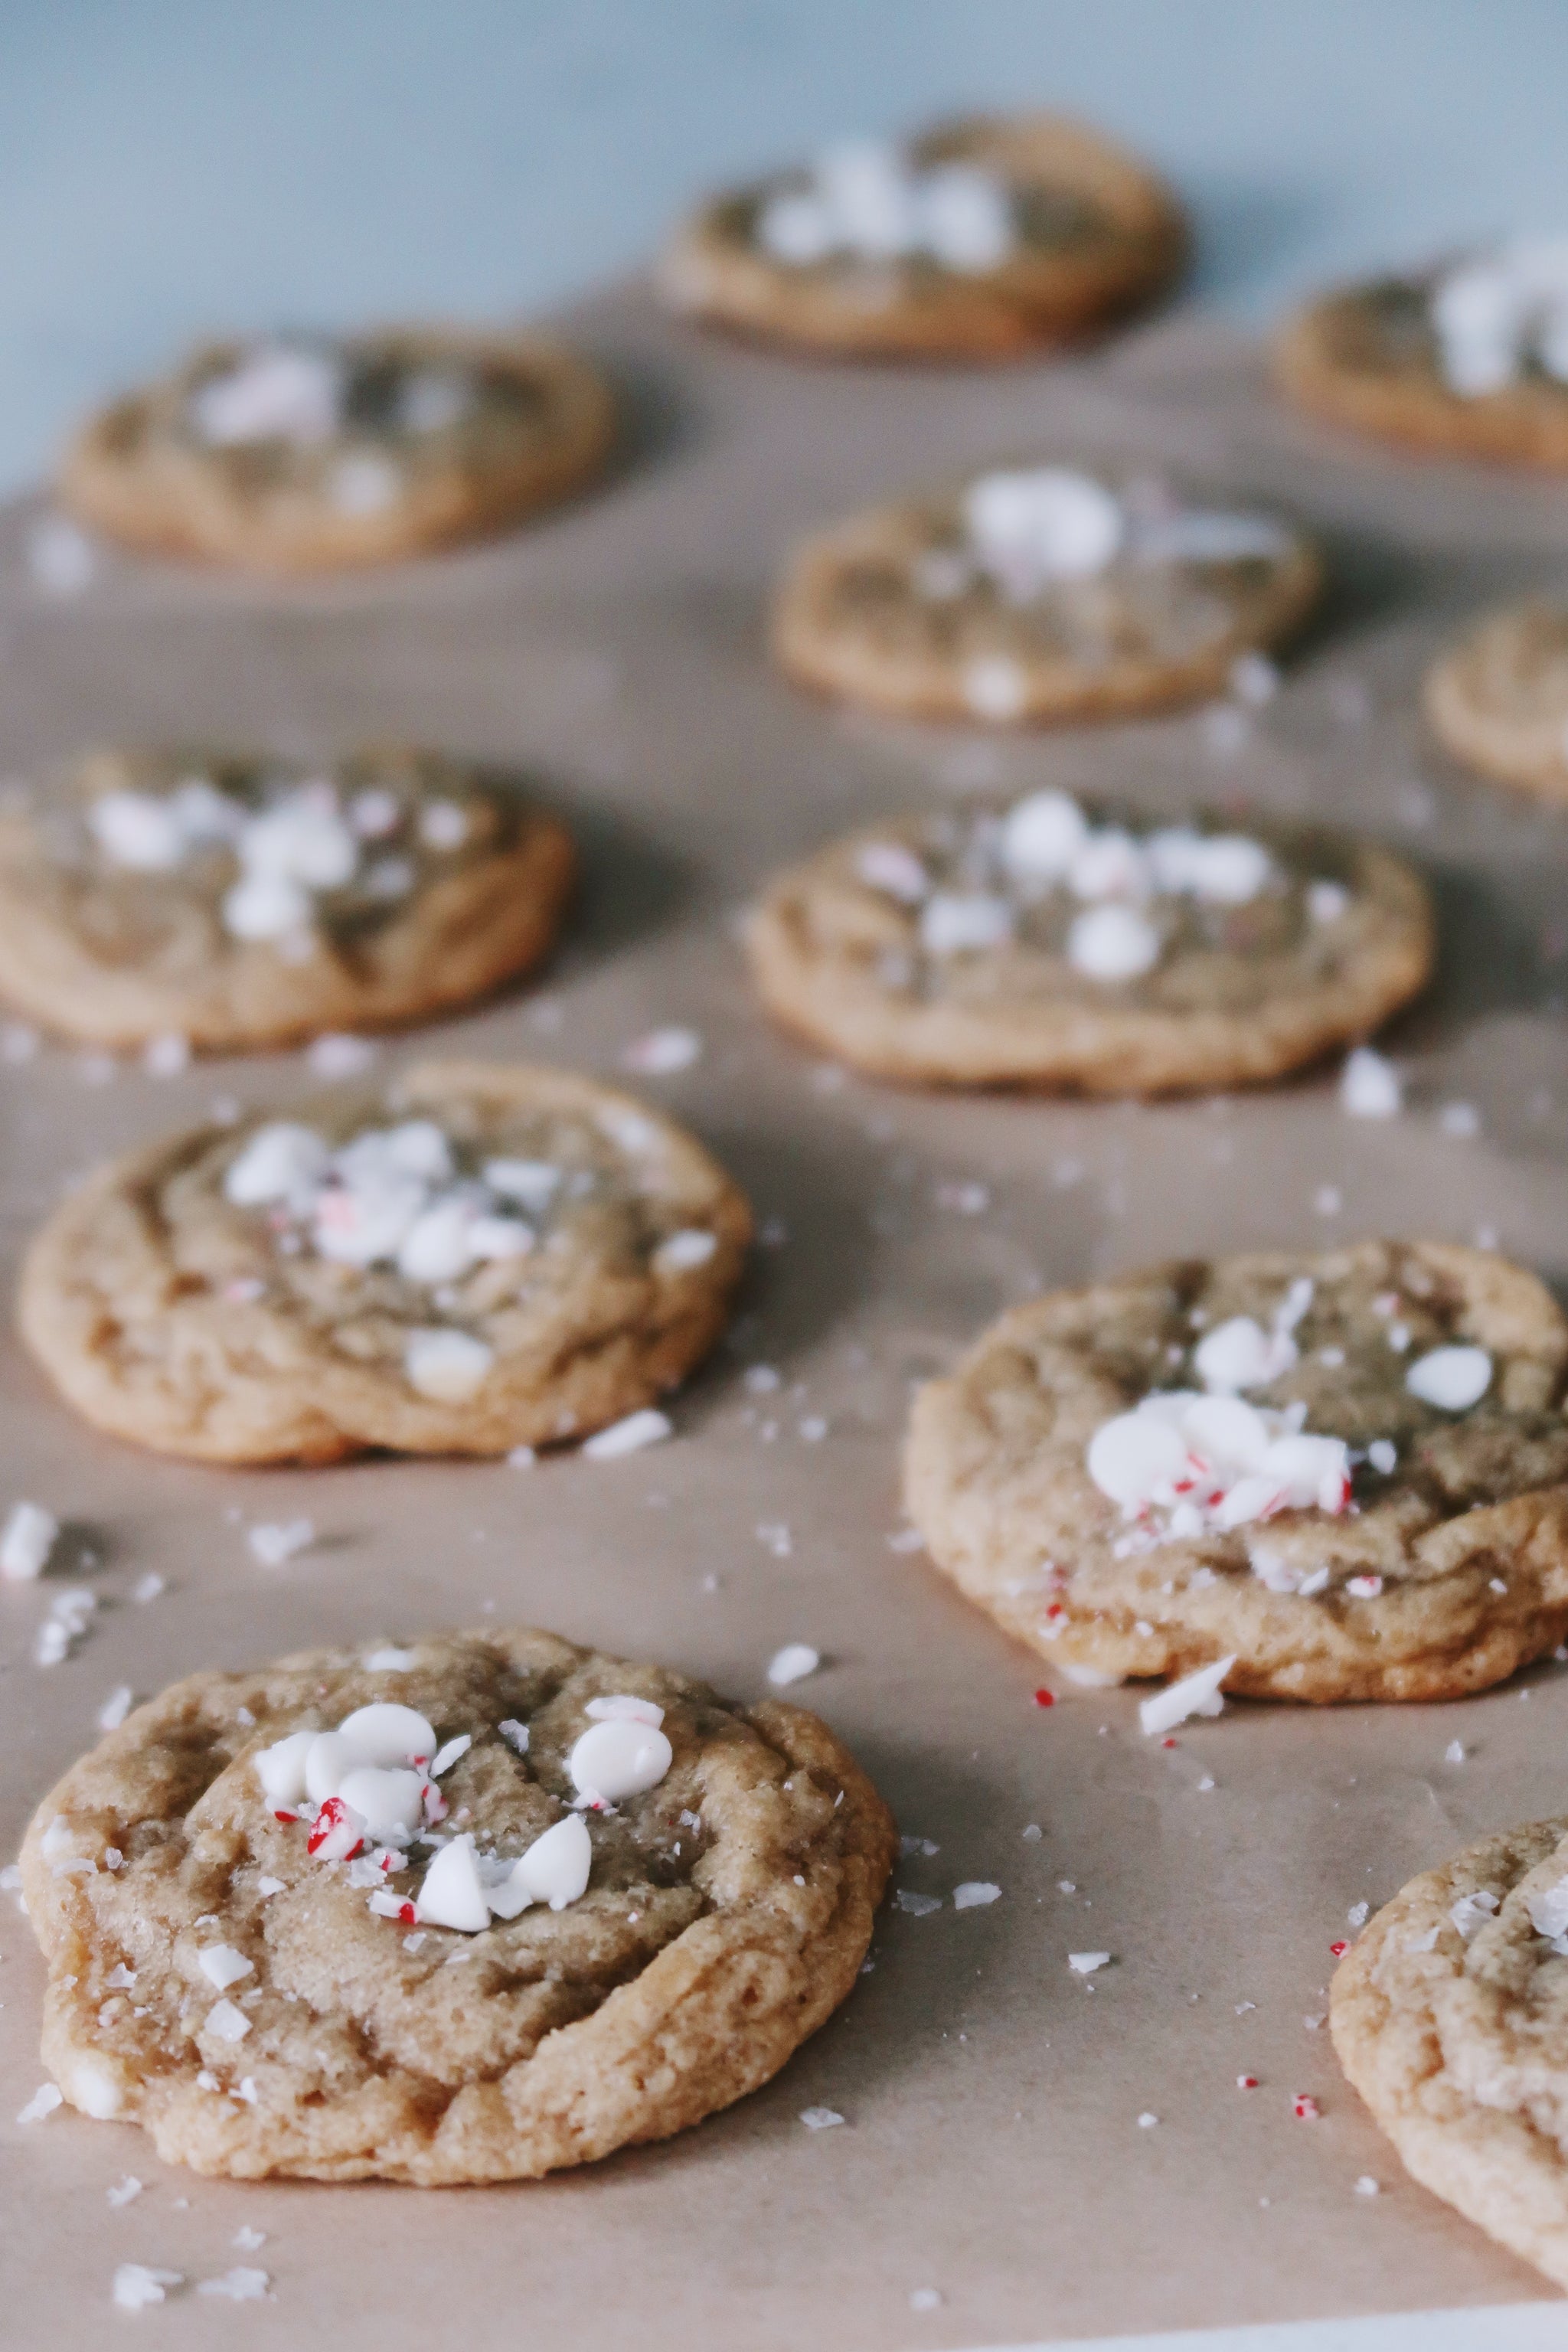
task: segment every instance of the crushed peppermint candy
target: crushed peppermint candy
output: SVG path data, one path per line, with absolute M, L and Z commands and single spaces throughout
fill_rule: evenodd
M 702 1055 L 702 1037 L 692 1029 L 671 1024 L 647 1033 L 627 1047 L 622 1057 L 625 1067 L 642 1076 L 664 1076 L 678 1073 L 694 1066 Z
M 1002 1888 L 993 1882 L 961 1882 L 953 1890 L 952 1902 L 955 1911 L 962 1911 L 969 1908 L 987 1906 L 1000 1899 Z
M 1457 1412 L 1468 1410 L 1485 1395 L 1493 1379 L 1493 1360 L 1486 1349 L 1471 1345 L 1449 1345 L 1432 1349 L 1415 1360 L 1407 1369 L 1405 1386 L 1411 1394 L 1440 1410 Z
M 37 1630 L 34 1645 L 34 1661 L 42 1667 L 59 1664 L 69 1655 L 74 1644 L 85 1635 L 98 1607 L 96 1596 L 83 1589 L 74 1588 L 61 1591 L 51 1603 L 50 1613 Z
M 307 1822 L 307 1853 L 320 1864 L 345 1865 L 348 1884 L 367 1888 L 371 1912 L 406 1926 L 437 1926 L 474 1934 L 539 1902 L 559 1910 L 580 1898 L 588 1885 L 593 1849 L 581 1810 L 574 1811 L 542 1833 L 520 1856 L 482 1853 L 468 1830 L 442 1843 L 426 1833 L 448 1810 L 436 1781 L 471 1749 L 473 1734 L 463 1733 L 439 1743 L 429 1721 L 410 1706 L 377 1700 L 355 1710 L 335 1729 L 294 1731 L 251 1759 L 268 1802 L 280 1820 Z M 588 1726 L 571 1750 L 566 1763 L 582 1808 L 601 1810 L 657 1785 L 669 1770 L 674 1755 L 658 1704 L 632 1694 L 608 1694 L 587 1703 Z M 437 1847 L 416 1895 L 404 1895 L 385 1884 L 390 1874 L 408 1867 L 408 1849 L 420 1841 Z M 252 1965 L 229 1947 L 215 1947 L 200 1954 L 201 1966 L 216 1986 L 234 1981 Z M 528 1727 L 510 1718 L 498 1728 L 515 1753 L 527 1753 Z
M 1568 1956 L 1568 1876 L 1564 1876 L 1547 1888 L 1527 1898 L 1527 1908 L 1532 1927 L 1561 1955 Z
M 201 2295 L 229 2300 L 235 2303 L 267 2299 L 270 2284 L 269 2274 L 261 2268 L 241 2265 L 233 2267 L 227 2273 L 198 2282 L 196 2292 Z
M 1224 1709 L 1223 1682 L 1237 1661 L 1234 1653 L 1168 1684 L 1164 1688 L 1139 1704 L 1140 1727 L 1146 1736 L 1162 1736 L 1195 1715 L 1216 1717 Z
M 44 2120 L 63 2105 L 63 2095 L 53 2083 L 47 2083 L 39 2087 L 17 2114 L 16 2120 L 18 2124 L 29 2124 Z
M 1568 249 L 1561 240 L 1536 238 L 1505 243 L 1493 250 L 1459 258 L 1439 271 L 1426 298 L 1426 313 L 1436 344 L 1439 371 L 1448 390 L 1462 399 L 1478 399 L 1506 391 L 1534 367 L 1557 383 L 1568 382 Z
M 846 2119 L 842 2114 L 824 2105 L 816 2105 L 801 2111 L 799 2119 L 810 2131 L 815 2132 L 843 2125 Z
M 1072 1971 L 1082 1976 L 1089 1976 L 1111 1962 L 1112 1955 L 1108 1951 L 1085 1951 L 1068 1954 L 1068 1965 Z
M 1387 1118 L 1396 1117 L 1403 1108 L 1403 1083 L 1394 1064 L 1369 1046 L 1356 1047 L 1347 1057 L 1341 1073 L 1340 1096 L 1342 1108 L 1348 1116 L 1365 1118 Z
M 1482 1889 L 1458 1897 L 1449 1907 L 1448 1917 L 1467 1945 L 1500 1906 L 1497 1894 Z
M 98 1728 L 106 1732 L 117 1729 L 125 1720 L 134 1703 L 134 1695 L 130 1685 L 121 1685 L 112 1691 L 99 1711 L 96 1720 Z
M 1089 1443 L 1086 1465 L 1100 1492 L 1121 1506 L 1124 1521 L 1139 1524 L 1158 1540 L 1174 1540 L 1237 1528 L 1291 1510 L 1314 1508 L 1334 1517 L 1343 1513 L 1351 1499 L 1349 1448 L 1344 1440 L 1303 1433 L 1304 1407 L 1278 1412 L 1252 1405 L 1238 1396 L 1179 1391 L 1148 1395 L 1137 1407 L 1101 1425 Z

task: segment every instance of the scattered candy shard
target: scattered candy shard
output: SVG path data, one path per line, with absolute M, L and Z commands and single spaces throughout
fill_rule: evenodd
M 1235 1653 L 1175 1680 L 1140 1704 L 1139 1713 L 1141 1727 L 1146 1736 L 1161 1736 L 1195 1715 L 1217 1717 L 1225 1706 L 1221 1685 L 1237 1661 Z
M 1087 1976 L 1110 1964 L 1112 1955 L 1108 1951 L 1086 1951 L 1068 1954 L 1068 1966 L 1075 1973 Z
M 986 1906 L 999 1899 L 1002 1890 L 999 1885 L 989 1882 L 962 1882 L 953 1889 L 952 1901 L 954 1909 L 960 1911 L 973 1907 Z
M 1489 1391 L 1493 1374 L 1492 1359 L 1485 1349 L 1470 1345 L 1450 1345 L 1430 1350 L 1411 1363 L 1405 1377 L 1408 1392 L 1440 1410 L 1457 1412 L 1470 1409 Z
M 22 1500 L 14 1506 L 0 1534 L 0 1577 L 11 1581 L 33 1580 L 44 1572 L 61 1529 L 57 1517 L 42 1506 Z
M 611 1423 L 588 1439 L 581 1450 L 586 1458 L 596 1461 L 616 1459 L 668 1439 L 673 1433 L 673 1425 L 666 1414 L 655 1408 L 645 1408 Z
M 767 1669 L 767 1680 L 776 1687 L 787 1686 L 816 1673 L 821 1665 L 820 1653 L 810 1644 L 796 1642 L 786 1644 L 774 1654 Z

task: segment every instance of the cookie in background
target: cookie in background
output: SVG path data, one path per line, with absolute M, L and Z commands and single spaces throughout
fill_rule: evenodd
M 363 1450 L 494 1456 L 618 1428 L 611 1451 L 669 1433 L 655 1402 L 701 1360 L 721 1331 L 752 1233 L 748 1203 L 722 1170 L 686 1131 L 634 1098 L 558 1069 L 432 1062 L 378 1087 L 316 1095 L 285 1113 L 187 1130 L 116 1160 L 69 1193 L 32 1243 L 22 1270 L 18 1320 L 25 1342 L 66 1401 L 94 1427 L 160 1452 L 214 1462 L 331 1462 Z
M 216 1053 L 282 1045 L 327 1033 L 417 1022 L 473 1001 L 537 964 L 553 947 L 574 885 L 577 856 L 567 827 L 535 800 L 521 779 L 435 752 L 385 746 L 324 761 L 207 750 L 107 751 L 11 797 L 0 813 L 0 1002 L 63 1037 L 120 1050 L 171 1036 Z
M 1321 593 L 1322 562 L 1307 535 L 1276 515 L 1195 498 L 1159 475 L 1126 465 L 1091 469 L 1050 463 L 979 470 L 955 484 L 870 509 L 808 537 L 790 557 L 773 604 L 770 635 L 774 657 L 790 678 L 810 689 L 889 716 L 942 722 L 1016 727 L 1122 719 L 1224 695 L 1239 659 L 1282 646 L 1306 620 Z
M 1568 605 L 1536 600 L 1486 615 L 1432 665 L 1423 685 L 1423 705 L 1427 719 L 1445 749 L 1468 768 L 1555 805 L 1568 807 Z
M 67 450 L 58 483 L 61 503 L 79 522 L 135 551 L 279 573 L 310 573 L 393 562 L 506 530 L 600 478 L 609 464 L 617 428 L 613 394 L 592 362 L 542 338 L 403 328 L 352 335 L 282 334 L 204 345 L 168 377 L 122 396 L 89 420 Z
M 1568 1318 L 1535 1276 L 1487 1252 L 1435 1242 L 1370 1242 L 1322 1254 L 1268 1253 L 1176 1263 L 1034 1300 L 1001 1317 L 951 1375 L 917 1393 L 905 1449 L 905 1504 L 936 1565 L 976 1604 L 1070 1681 L 1096 1686 L 1147 1676 L 1182 1679 L 1142 1709 L 1145 1731 L 1165 1730 L 1189 1712 L 1217 1713 L 1224 1693 L 1317 1703 L 1457 1699 L 1488 1687 L 1558 1646 L 1568 1631 Z
M 1331 1986 L 1330 2021 L 1334 2048 L 1345 2073 L 1414 2179 L 1563 2288 L 1568 2286 L 1568 2167 L 1557 2122 L 1568 2099 L 1568 2042 L 1563 2025 L 1563 1984 L 1568 1952 L 1568 1820 L 1558 1816 L 1479 1839 L 1445 1864 L 1414 1878 L 1380 1909 L 1338 1967 Z
M 1185 218 L 1173 195 L 1141 163 L 1091 130 L 1061 117 L 981 117 L 936 127 L 902 144 L 867 140 L 840 142 L 809 163 L 710 200 L 676 233 L 658 267 L 659 286 L 673 307 L 704 321 L 819 355 L 886 360 L 1005 361 L 1083 341 L 1158 299 L 1180 275 L 1189 246 Z
M 1342 288 L 1321 298 L 1289 322 L 1275 345 L 1275 370 L 1279 383 L 1303 408 L 1409 450 L 1551 469 L 1568 468 L 1568 240 L 1507 243 L 1424 269 Z
M 769 884 L 743 934 L 752 974 L 766 1007 L 785 1027 L 856 1067 L 889 1079 L 933 1085 L 1006 1085 L 1105 1095 L 1194 1091 L 1270 1081 L 1371 1032 L 1424 987 L 1434 956 L 1434 919 L 1426 887 L 1411 866 L 1379 845 L 1322 828 L 1198 814 L 1170 824 L 1046 790 L 1016 800 L 889 820 L 831 844 Z
M 68 1772 L 38 1808 L 22 1852 L 29 1917 L 48 1962 L 42 2051 L 66 2100 L 89 2117 L 141 2125 L 163 2161 L 236 2178 L 389 2179 L 428 2186 L 531 2178 L 681 2130 L 768 2081 L 853 1989 L 898 1843 L 887 1806 L 826 1725 L 776 1699 L 739 1706 L 677 1672 L 598 1654 L 531 1628 L 490 1629 L 387 1647 L 303 1653 L 247 1673 L 197 1673 L 140 1708 Z

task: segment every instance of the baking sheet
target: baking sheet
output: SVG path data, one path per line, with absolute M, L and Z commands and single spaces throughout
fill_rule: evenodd
M 889 1909 L 856 1996 L 768 2090 L 679 2140 L 537 2185 L 462 2192 L 210 2183 L 163 2168 L 138 2131 L 74 2117 L 11 2123 L 37 2084 L 38 1964 L 25 1921 L 0 1897 L 0 2260 L 11 2339 L 75 2352 L 133 2325 L 173 2345 L 236 2341 L 341 2352 L 405 2343 L 941 2347 L 1539 2298 L 1542 2283 L 1410 2184 L 1340 2077 L 1321 2023 L 1330 1951 L 1348 1916 L 1485 1829 L 1561 1808 L 1568 1679 L 1551 1664 L 1463 1706 L 1312 1712 L 1238 1704 L 1163 1748 L 1140 1736 L 1133 1690 L 1033 1701 L 1044 1676 L 900 1542 L 894 1466 L 908 1391 L 1015 1297 L 1162 1255 L 1391 1232 L 1495 1239 L 1552 1278 L 1568 1278 L 1568 915 L 1563 892 L 1568 824 L 1461 779 L 1421 743 L 1412 697 L 1428 654 L 1477 603 L 1558 575 L 1568 488 L 1398 461 L 1334 439 L 1273 405 L 1257 356 L 1202 319 L 1159 321 L 1091 360 L 980 375 L 822 370 L 697 338 L 628 290 L 573 315 L 634 396 L 637 446 L 610 489 L 509 542 L 384 577 L 279 591 L 104 559 L 80 593 L 50 594 L 30 560 L 39 506 L 0 517 L 0 769 L 23 770 L 99 738 L 210 734 L 323 751 L 389 733 L 541 766 L 581 825 L 589 880 L 569 945 L 533 988 L 382 1049 L 380 1067 L 433 1051 L 547 1058 L 609 1075 L 650 1026 L 690 1025 L 702 1056 L 647 1090 L 697 1128 L 753 1192 L 765 1232 L 731 1341 L 675 1405 L 675 1442 L 624 1461 L 226 1473 L 159 1461 L 92 1436 L 54 1402 L 10 1339 L 0 1341 L 0 1504 L 26 1495 L 68 1515 L 101 1563 L 79 1578 L 100 1602 L 89 1637 L 53 1670 L 30 1657 L 58 1580 L 0 1591 L 1 1843 L 13 1852 L 32 1804 L 85 1745 L 107 1694 L 300 1646 L 510 1618 L 692 1669 L 748 1697 L 784 1641 L 816 1644 L 825 1667 L 795 1691 L 853 1744 L 917 1839 L 899 1883 L 944 1901 L 922 1916 Z M 916 1097 L 847 1079 L 766 1030 L 741 979 L 732 918 L 773 865 L 879 811 L 1047 782 L 1111 787 L 1160 812 L 1199 798 L 1352 819 L 1426 863 L 1444 905 L 1442 977 L 1394 1037 L 1413 1073 L 1407 1112 L 1390 1123 L 1347 1121 L 1321 1074 L 1265 1097 L 1152 1108 Z M 790 535 L 850 504 L 990 453 L 1131 456 L 1292 506 L 1330 545 L 1331 603 L 1268 709 L 1015 741 L 875 724 L 810 705 L 769 674 L 758 646 L 765 585 Z M 7 1287 L 25 1238 L 74 1171 L 233 1097 L 268 1104 L 316 1082 L 300 1055 L 202 1064 L 166 1080 L 49 1046 L 0 1068 L 0 1223 Z M 242 2261 L 268 2268 L 275 2300 L 237 2311 L 187 2292 L 133 2323 L 110 2310 L 112 2269 L 130 2259 L 208 2278 Z M 317 1541 L 279 1570 L 255 1563 L 246 1526 L 305 1517 Z M 956 1914 L 952 1887 L 994 1880 L 1000 1901 Z M 1115 1957 L 1088 1981 L 1066 1959 L 1089 1948 Z M 144 2193 L 113 2210 L 104 2191 L 130 2170 Z M 846 2122 L 814 2133 L 798 2117 L 819 2105 Z

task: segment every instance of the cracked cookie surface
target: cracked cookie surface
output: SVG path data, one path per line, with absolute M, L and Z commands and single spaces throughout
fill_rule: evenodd
M 688 1133 L 634 1098 L 564 1071 L 438 1062 L 407 1070 L 385 1087 L 319 1095 L 282 1119 L 257 1115 L 166 1139 L 99 1171 L 61 1204 L 27 1252 L 18 1315 L 24 1339 L 66 1399 L 94 1425 L 158 1450 L 213 1461 L 333 1460 L 365 1449 L 489 1454 L 586 1434 L 652 1403 L 700 1360 L 721 1329 L 752 1231 L 746 1201 L 717 1164 Z
M 887 1807 L 821 1721 L 777 1700 L 737 1708 L 685 1675 L 593 1654 L 542 1632 L 494 1630 L 425 1639 L 392 1652 L 310 1651 L 249 1673 L 198 1673 L 137 1710 L 66 1775 L 39 1808 L 22 1852 L 30 1919 L 49 1963 L 43 2052 L 67 2098 L 89 2115 L 139 2122 L 163 2158 L 213 2174 L 461 2183 L 531 2177 L 682 2129 L 767 2081 L 852 1989 L 897 1845 Z M 407 1869 L 310 1853 L 308 1823 L 270 1801 L 255 1758 L 289 1736 L 335 1725 L 364 1708 L 418 1711 L 441 1739 L 471 1742 L 443 1771 L 443 1829 L 510 1854 L 563 1820 L 585 1822 L 592 1857 L 584 1891 L 553 1908 L 539 1902 L 469 1933 L 399 1917 L 415 1883 Z M 575 1813 L 569 1758 L 597 1714 L 630 1699 L 662 1719 L 670 1761 L 657 1786 Z
M 1086 1683 L 1180 1675 L 1228 1658 L 1223 1686 L 1235 1694 L 1318 1701 L 1454 1698 L 1485 1687 L 1555 1646 L 1568 1631 L 1568 1322 L 1537 1278 L 1491 1255 L 1451 1244 L 1370 1243 L 1318 1255 L 1271 1254 L 1183 1263 L 1042 1298 L 1004 1315 L 950 1376 L 917 1395 L 905 1450 L 905 1503 L 937 1566 L 1009 1633 Z

